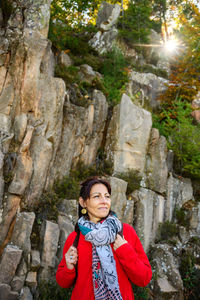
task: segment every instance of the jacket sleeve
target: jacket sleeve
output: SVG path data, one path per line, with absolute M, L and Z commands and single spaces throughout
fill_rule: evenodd
M 56 274 L 56 280 L 59 285 L 63 288 L 70 288 L 73 284 L 76 276 L 76 272 L 75 268 L 71 269 L 68 269 L 66 263 L 65 258 L 65 254 L 68 250 L 71 245 L 72 245 L 75 238 L 76 233 L 74 232 L 72 232 L 68 237 L 65 243 L 63 250 L 63 257 L 58 267 Z
M 130 281 L 135 284 L 142 287 L 146 286 L 150 281 L 152 276 L 152 273 L 150 264 L 148 259 L 145 253 L 142 245 L 135 231 L 130 225 L 126 224 L 124 224 L 124 232 L 123 230 L 125 241 L 126 239 L 128 243 L 124 244 L 117 249 L 115 251 L 118 258 L 122 266 Z

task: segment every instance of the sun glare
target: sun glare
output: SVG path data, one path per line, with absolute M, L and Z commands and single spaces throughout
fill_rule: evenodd
M 176 52 L 179 46 L 179 44 L 177 40 L 173 38 L 172 38 L 168 40 L 167 40 L 164 45 L 165 48 L 167 52 Z

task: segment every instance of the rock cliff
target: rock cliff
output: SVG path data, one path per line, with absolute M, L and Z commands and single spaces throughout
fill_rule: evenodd
M 111 117 L 105 95 L 97 89 L 92 90 L 91 97 L 86 106 L 79 106 L 71 100 L 63 79 L 53 77 L 56 60 L 51 49 L 51 42 L 47 39 L 50 14 L 50 0 L 9 1 L 10 11 L 0 11 L 0 183 L 0 299 L 39 299 L 38 284 L 44 280 L 48 280 L 54 276 L 57 265 L 62 255 L 62 248 L 68 235 L 72 231 L 77 215 L 77 201 L 73 199 L 64 199 L 59 207 L 56 221 L 46 217 L 36 218 L 37 210 L 42 193 L 49 190 L 56 180 L 60 180 L 81 162 L 88 166 L 96 161 L 98 150 L 103 144 L 106 161 L 112 164 L 112 175 L 108 177 L 112 187 L 112 204 L 120 219 L 134 226 L 146 251 L 151 250 L 152 264 L 156 275 L 151 284 L 152 299 L 183 299 L 183 284 L 179 270 L 181 263 L 177 257 L 192 250 L 197 259 L 199 268 L 199 244 L 192 244 L 191 239 L 199 239 L 200 229 L 200 205 L 195 202 L 191 180 L 174 175 L 169 161 L 170 153 L 167 149 L 165 138 L 159 134 L 157 129 L 152 128 L 152 114 L 142 107 L 134 104 L 130 98 L 134 88 L 141 88 L 153 107 L 155 102 L 155 91 L 159 93 L 163 92 L 165 80 L 150 74 L 143 75 L 131 72 L 127 89 L 127 94 L 123 94 L 121 101 L 113 110 Z M 187 208 L 188 222 L 186 227 L 179 225 L 176 238 L 176 247 L 167 245 L 162 239 L 158 240 L 160 224 L 175 219 L 175 210 Z M 104 15 L 102 7 L 97 24 L 103 36 L 113 35 L 116 21 L 120 11 L 118 5 L 109 6 L 109 15 Z M 126 185 L 130 182 L 120 175 L 135 173 L 135 181 L 139 182 L 137 187 L 129 192 Z M 81 75 L 90 79 L 97 76 L 90 66 L 82 65 L 80 69 Z M 63 52 L 59 59 L 64 63 L 73 64 Z M 100 54 L 104 48 L 105 41 L 98 40 Z M 90 43 L 95 47 L 99 32 Z M 34 239 L 43 241 L 35 247 Z M 110 22 L 104 22 L 106 17 Z M 189 242 L 191 247 L 187 248 Z

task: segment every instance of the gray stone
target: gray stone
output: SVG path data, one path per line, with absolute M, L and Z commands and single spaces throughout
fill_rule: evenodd
M 111 187 L 112 193 L 112 205 L 111 207 L 114 212 L 116 212 L 117 215 L 120 220 L 122 220 L 125 212 L 127 201 L 126 196 L 127 184 L 128 183 L 123 180 L 115 177 L 111 177 L 110 180 Z
M 195 99 L 192 101 L 192 105 L 191 105 L 193 109 L 200 109 L 200 92 L 198 92 L 196 96 L 195 95 Z
M 197 231 L 199 234 L 200 232 L 200 203 L 196 206 L 192 207 L 191 211 L 190 224 L 190 229 Z
M 18 267 L 16 272 L 16 276 L 20 278 L 24 284 L 25 280 L 28 270 L 27 264 L 24 258 L 23 257 Z
M 42 232 L 41 233 L 41 237 L 43 241 L 42 249 L 41 262 L 41 266 L 46 267 L 44 268 L 51 267 L 55 267 L 56 260 L 56 256 L 58 245 L 59 235 L 60 231 L 58 225 L 52 222 L 48 221 L 44 221 L 43 226 Z
M 2 205 L 3 196 L 4 192 L 4 185 L 3 170 L 4 158 L 4 154 L 2 152 L 0 148 L 0 209 Z
M 9 284 L 14 276 L 18 265 L 20 261 L 22 254 L 22 250 L 15 246 L 11 245 L 7 245 L 2 255 L 0 263 L 0 282 L 3 283 Z
M 166 192 L 167 180 L 168 174 L 167 161 L 166 163 L 167 155 L 167 145 L 166 138 L 162 136 L 160 136 L 158 129 L 153 128 L 151 134 L 150 143 L 147 160 L 146 164 L 147 186 L 150 189 L 157 192 L 162 194 Z
M 105 32 L 99 31 L 98 31 L 89 42 L 89 45 L 95 49 L 99 54 L 102 54 L 112 50 L 114 45 L 116 44 L 116 39 L 118 34 L 118 30 L 115 28 Z
M 61 215 L 67 216 L 72 219 L 73 222 L 75 223 L 78 217 L 78 201 L 76 200 L 69 200 L 65 199 L 61 201 L 58 207 L 58 209 Z
M 4 208 L 2 215 L 1 229 L 0 234 L 0 244 L 2 244 L 6 238 L 8 232 L 11 224 L 19 208 L 20 202 L 21 200 L 19 196 L 13 195 L 5 195 L 4 204 L 5 205 Z
M 61 51 L 61 52 L 58 56 L 58 63 L 65 66 L 66 67 L 68 67 L 72 65 L 73 63 L 69 55 L 63 51 Z
M 86 64 L 84 64 L 80 66 L 80 69 L 78 73 L 80 81 L 84 82 L 88 82 L 88 83 L 92 84 L 93 80 L 97 78 L 99 79 L 101 78 L 101 74 L 95 71 L 94 71 L 92 67 Z
M 99 91 L 96 90 L 93 92 L 91 104 L 87 107 L 77 106 L 66 101 L 65 106 L 63 120 L 63 128 L 60 145 L 53 165 L 54 167 L 50 175 L 51 180 L 60 179 L 69 174 L 71 167 L 75 167 L 80 160 L 86 164 L 90 164 L 95 161 L 97 152 L 101 144 L 103 136 L 103 132 L 105 127 L 105 123 L 107 115 L 108 105 L 105 96 Z
M 55 68 L 55 58 L 53 53 L 51 49 L 52 45 L 53 44 L 49 41 L 47 45 L 47 47 L 44 56 L 43 56 L 40 69 L 41 73 L 42 73 L 49 77 L 53 77 L 54 76 Z
M 127 86 L 127 92 L 132 98 L 136 93 L 140 92 L 143 99 L 144 98 L 149 99 L 149 102 L 152 108 L 157 107 L 159 106 L 159 102 L 157 100 L 158 96 L 163 93 L 166 89 L 166 84 L 169 82 L 166 79 L 159 77 L 154 74 L 150 73 L 141 73 L 133 71 L 132 71 L 129 76 L 129 83 Z
M 9 285 L 0 283 L 0 299 L 3 300 L 18 300 L 18 293 L 14 291 L 14 292 L 11 291 L 11 287 Z
M 25 20 L 24 23 L 25 30 L 31 35 L 32 32 L 36 31 L 46 38 L 48 33 L 49 26 L 50 12 L 50 8 L 51 0 L 37 0 L 30 4 L 32 5 L 27 5 L 27 8 L 24 13 Z
M 146 158 L 147 150 L 150 134 L 152 123 L 151 114 L 147 111 L 138 107 L 132 103 L 131 99 L 125 94 L 122 97 L 121 103 L 114 107 L 113 114 L 108 130 L 107 135 L 105 148 L 105 152 L 107 155 L 107 160 L 113 163 L 113 174 L 125 172 L 131 170 L 137 171 L 140 175 L 144 173 Z
M 185 203 L 190 200 L 193 200 L 193 190 L 191 182 L 192 181 L 188 178 L 174 178 L 171 173 L 170 175 L 167 184 L 167 198 L 165 216 L 166 214 L 166 220 L 172 221 L 173 213 L 175 208 L 180 209 L 183 205 Z
M 129 200 L 129 197 L 127 200 L 125 209 L 123 217 L 122 222 L 127 223 L 131 225 L 133 224 L 134 212 L 134 202 L 131 196 Z
M 183 298 L 183 284 L 178 268 L 177 262 L 175 258 L 170 251 L 170 246 L 158 244 L 153 247 L 152 258 L 153 260 L 152 264 L 154 265 L 154 271 L 157 275 L 157 279 L 155 281 L 155 289 L 156 299 L 167 299 L 163 297 L 168 295 L 169 299 L 173 299 L 182 300 Z
M 74 226 L 68 217 L 60 215 L 58 217 L 58 223 L 60 231 L 59 244 L 59 249 L 57 254 L 59 261 L 62 259 L 64 245 L 69 234 L 73 231 L 74 231 Z
M 23 280 L 19 277 L 18 276 L 14 276 L 14 278 L 12 280 L 10 284 L 13 291 L 20 292 L 24 284 L 24 280 Z
M 31 250 L 31 246 L 30 237 L 32 230 L 33 225 L 35 218 L 35 213 L 33 212 L 23 212 L 17 214 L 16 221 L 13 232 L 11 240 L 12 243 L 16 245 L 25 252 L 26 255 L 30 254 Z
M 27 116 L 24 112 L 23 114 L 18 115 L 15 117 L 14 126 L 14 132 L 15 140 L 19 142 L 22 142 L 23 138 L 24 138 L 27 125 Z
M 120 13 L 121 10 L 120 5 L 116 4 L 114 5 L 108 3 L 104 1 L 101 5 L 99 10 L 96 24 L 98 28 L 99 28 L 104 31 L 108 31 L 109 30 L 116 24 L 119 17 Z
M 32 250 L 31 253 L 31 266 L 32 270 L 36 270 L 39 269 L 41 263 L 40 258 L 40 252 L 36 250 Z
M 25 281 L 27 286 L 31 288 L 35 288 L 37 285 L 37 272 L 29 271 L 31 272 L 28 272 L 27 276 Z
M 45 137 L 41 136 L 35 136 L 31 148 L 31 155 L 33 162 L 33 176 L 32 176 L 30 185 L 26 199 L 27 205 L 30 207 L 34 205 L 34 202 L 41 194 L 45 184 L 49 165 L 51 160 L 53 150 L 53 146 L 51 142 L 48 141 Z
M 30 181 L 33 170 L 32 159 L 31 157 L 26 154 L 28 153 L 21 153 L 23 154 L 19 154 L 17 160 L 14 172 L 14 176 L 13 180 L 10 185 L 8 190 L 11 194 L 22 195 L 23 195 L 24 192 Z
M 164 219 L 164 209 L 165 199 L 161 196 L 150 190 L 143 188 L 139 188 L 141 189 L 136 191 L 131 195 L 133 195 L 135 204 L 137 209 L 136 208 L 136 213 L 135 228 L 138 235 L 142 243 L 146 252 L 148 250 L 150 243 L 154 242 L 159 225 L 159 223 L 162 223 Z
M 29 288 L 27 287 L 23 287 L 22 292 L 21 290 L 20 298 L 18 299 L 23 300 L 33 300 L 33 297 L 31 293 Z

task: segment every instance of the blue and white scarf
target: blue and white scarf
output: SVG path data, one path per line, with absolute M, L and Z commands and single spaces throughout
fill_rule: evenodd
M 117 233 L 122 230 L 122 225 L 120 221 L 113 215 L 109 215 L 101 224 L 100 222 L 96 224 L 82 217 L 78 220 L 78 224 L 81 232 L 85 236 L 85 240 L 92 243 L 92 264 L 93 284 L 94 290 L 95 300 L 122 300 L 122 297 L 119 288 L 118 280 L 115 261 L 112 250 L 110 244 L 114 242 L 116 238 Z

